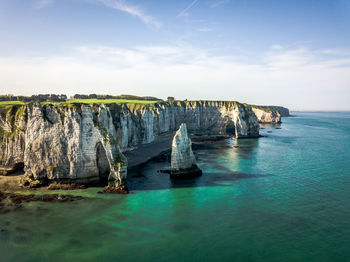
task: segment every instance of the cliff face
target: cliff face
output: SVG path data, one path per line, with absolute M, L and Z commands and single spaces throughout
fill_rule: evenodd
M 21 106 L 12 106 L 7 108 L 0 108 L 0 167 L 1 171 L 5 173 L 8 171 L 14 171 L 18 168 L 23 168 L 22 164 L 24 159 L 25 139 L 25 135 L 27 123 L 27 111 L 25 107 Z
M 258 121 L 250 105 L 246 105 L 236 102 L 210 101 L 196 101 L 193 102 L 158 103 L 151 107 L 145 106 L 125 105 L 121 106 L 117 105 L 113 105 L 113 107 L 122 107 L 122 114 L 116 114 L 116 120 L 115 122 L 118 135 L 118 140 L 120 147 L 124 150 L 138 144 L 152 142 L 156 136 L 163 133 L 177 130 L 181 123 L 186 123 L 189 132 L 200 134 L 216 135 L 221 134 L 226 134 L 228 130 L 232 130 L 236 138 L 251 137 L 259 137 L 259 128 Z
M 151 106 L 129 104 L 86 105 L 80 104 L 46 105 L 32 104 L 21 106 L 9 106 L 0 110 L 0 139 L 1 153 L 0 166 L 7 168 L 23 165 L 27 178 L 32 181 L 36 180 L 43 181 L 48 180 L 73 181 L 84 183 L 103 181 L 108 181 L 110 186 L 121 187 L 126 184 L 126 177 L 127 161 L 121 151 L 142 143 L 152 142 L 157 136 L 163 133 L 176 130 L 181 123 L 186 123 L 190 132 L 205 134 L 225 134 L 227 130 L 232 130 L 237 138 L 259 136 L 259 128 L 258 121 L 250 106 L 234 102 L 216 102 L 201 101 L 193 102 L 157 103 Z
M 1 136 L 1 149 L 1 153 L 3 157 L 0 161 L 2 167 L 10 167 L 23 164 L 25 173 L 28 181 L 65 180 L 86 183 L 103 181 L 118 187 L 125 185 L 126 179 L 127 160 L 120 151 L 116 138 L 116 131 L 108 108 L 104 106 L 95 108 L 88 106 L 80 105 L 76 107 L 64 107 L 45 106 L 37 105 L 20 106 L 13 122 L 10 113 L 12 109 L 5 114 L 1 114 L 1 122 L 7 133 Z
M 266 109 L 264 108 L 252 107 L 252 109 L 256 116 L 260 124 L 261 123 L 270 123 L 274 124 L 281 123 L 281 117 L 280 113 L 276 110 Z
M 25 172 L 27 176 L 35 180 L 40 180 L 44 179 L 53 180 L 57 179 L 62 180 L 72 180 L 83 183 L 107 181 L 112 185 L 120 186 L 125 184 L 127 163 L 125 158 L 120 151 L 116 138 L 116 132 L 109 109 L 104 106 L 95 108 L 88 106 L 82 105 L 76 108 L 60 108 L 49 106 L 43 107 L 38 105 L 28 107 L 28 121 L 25 139 L 26 143 L 24 154 Z
M 290 116 L 289 109 L 284 107 L 278 106 L 259 106 L 261 105 L 257 106 L 256 107 L 264 109 L 274 110 L 278 111 L 281 117 L 286 117 Z

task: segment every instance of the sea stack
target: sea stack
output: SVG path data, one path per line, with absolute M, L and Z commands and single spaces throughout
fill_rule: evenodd
M 172 178 L 193 178 L 202 175 L 202 171 L 198 167 L 196 163 L 195 157 L 192 151 L 192 143 L 188 135 L 186 123 L 182 123 L 179 129 L 176 133 L 173 139 L 172 145 L 171 162 L 171 170 L 170 174 Z

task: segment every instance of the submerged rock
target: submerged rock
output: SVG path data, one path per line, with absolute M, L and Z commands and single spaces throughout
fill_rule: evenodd
M 4 206 L 4 203 L 1 202 L 7 198 L 8 198 L 12 204 L 18 207 L 19 206 L 23 203 L 33 202 L 33 201 L 54 202 L 64 202 L 68 201 L 81 200 L 85 198 L 81 196 L 64 195 L 58 194 L 53 194 L 35 195 L 33 194 L 25 195 L 13 193 L 5 193 L 0 191 L 0 202 L 0 206 Z
M 65 184 L 54 182 L 50 184 L 47 189 L 50 190 L 69 190 L 84 189 L 87 187 L 84 185 L 72 183 Z
M 197 167 L 196 160 L 191 148 L 192 144 L 187 132 L 187 127 L 185 123 L 183 123 L 178 130 L 175 135 L 172 143 L 171 164 L 171 170 L 170 175 L 174 178 L 189 178 L 196 177 L 202 175 L 202 171 Z

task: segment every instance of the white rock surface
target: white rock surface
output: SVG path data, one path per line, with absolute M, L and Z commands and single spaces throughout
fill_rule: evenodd
M 81 183 L 102 182 L 117 187 L 126 185 L 126 174 L 127 162 L 125 157 L 121 153 L 116 140 L 116 132 L 110 114 L 109 109 L 103 106 L 97 108 L 96 112 L 92 112 L 92 107 L 83 105 L 79 108 L 57 108 L 49 106 L 43 108 L 40 104 L 35 106 L 29 106 L 27 129 L 26 129 L 24 158 L 25 170 L 26 176 L 36 180 L 48 179 L 49 180 L 67 180 Z
M 280 113 L 276 110 L 273 110 L 261 108 L 253 107 L 252 109 L 256 116 L 260 124 L 261 123 L 267 123 L 276 124 L 281 123 L 281 117 Z
M 190 167 L 196 166 L 196 162 L 195 157 L 192 151 L 192 143 L 188 135 L 187 131 L 187 127 L 185 123 L 181 124 L 179 129 L 176 133 L 173 139 L 172 145 L 171 160 L 171 171 L 177 171 L 192 168 Z

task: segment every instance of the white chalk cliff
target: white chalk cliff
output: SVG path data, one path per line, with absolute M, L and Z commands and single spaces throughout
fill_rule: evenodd
M 126 183 L 127 159 L 123 156 L 122 152 L 134 146 L 151 142 L 160 134 L 177 130 L 181 123 L 186 123 L 188 130 L 193 133 L 210 135 L 225 134 L 229 130 L 233 131 L 232 135 L 238 138 L 259 137 L 259 127 L 258 120 L 250 105 L 242 104 L 237 102 L 219 101 L 177 101 L 172 103 L 160 102 L 152 105 L 126 104 L 87 105 L 75 103 L 44 105 L 38 104 L 16 105 L 0 108 L 0 171 L 23 166 L 27 177 L 31 180 L 39 180 L 43 182 L 48 182 L 57 180 L 81 183 L 102 182 L 115 187 L 125 187 Z
M 256 116 L 260 124 L 261 123 L 265 123 L 276 124 L 281 123 L 281 117 L 280 113 L 276 110 L 273 110 L 265 108 L 252 107 L 252 109 Z

